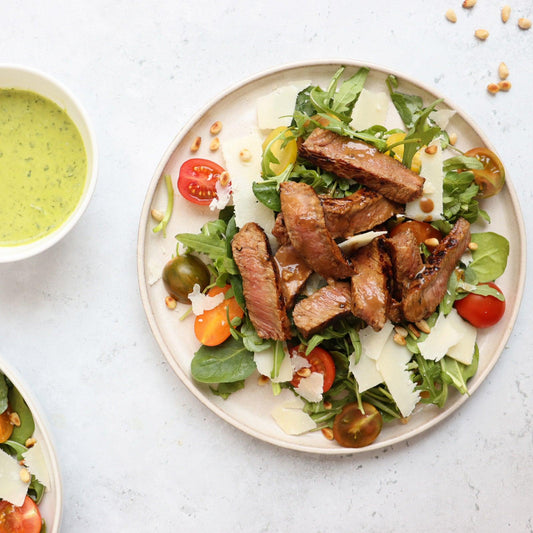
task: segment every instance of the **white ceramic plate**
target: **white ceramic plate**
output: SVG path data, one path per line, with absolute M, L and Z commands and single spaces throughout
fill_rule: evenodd
M 165 305 L 166 293 L 161 280 L 155 281 L 167 260 L 175 253 L 176 241 L 173 236 L 179 232 L 198 232 L 204 222 L 217 217 L 217 212 L 187 202 L 176 191 L 174 212 L 167 230 L 167 237 L 151 232 L 155 224 L 150 215 L 151 208 L 166 209 L 166 193 L 162 176 L 171 174 L 175 189 L 180 164 L 192 156 L 189 148 L 196 136 L 202 136 L 202 148 L 195 156 L 214 160 L 222 164 L 221 153 L 211 153 L 208 147 L 210 140 L 209 127 L 216 120 L 222 121 L 223 125 L 220 141 L 244 136 L 256 128 L 256 99 L 276 88 L 298 80 L 310 80 L 324 89 L 340 64 L 347 66 L 346 77 L 363 65 L 352 61 L 323 61 L 292 64 L 254 76 L 222 94 L 197 114 L 175 138 L 165 153 L 150 183 L 141 215 L 138 240 L 138 272 L 141 296 L 151 329 L 170 365 L 193 394 L 219 416 L 244 432 L 276 445 L 302 451 L 327 454 L 342 454 L 364 452 L 397 443 L 429 429 L 457 409 L 469 397 L 451 393 L 444 409 L 433 406 L 418 407 L 406 425 L 399 423 L 386 424 L 377 440 L 370 446 L 360 449 L 347 449 L 325 439 L 320 432 L 298 436 L 287 436 L 272 419 L 270 412 L 276 401 L 269 386 L 259 388 L 256 375 L 250 376 L 245 388 L 224 401 L 211 393 L 207 386 L 196 383 L 191 377 L 190 362 L 199 345 L 193 334 L 193 317 L 180 321 L 179 317 L 188 308 L 179 304 L 177 312 L 170 312 Z M 506 273 L 497 281 L 507 297 L 505 317 L 494 327 L 479 333 L 478 342 L 481 353 L 478 372 L 468 383 L 472 394 L 486 377 L 496 362 L 511 332 L 518 311 L 525 278 L 525 232 L 516 194 L 507 176 L 507 184 L 499 195 L 485 201 L 483 206 L 493 217 L 489 229 L 507 237 L 510 242 L 510 254 Z M 487 138 L 462 111 L 445 99 L 443 105 L 457 111 L 446 130 L 458 134 L 457 147 L 464 150 L 483 145 L 496 151 Z M 365 88 L 385 91 L 385 79 L 391 73 L 399 78 L 401 92 L 421 95 L 426 104 L 442 96 L 433 90 L 390 70 L 367 64 L 371 69 Z
M 58 463 L 53 444 L 51 435 L 48 429 L 48 424 L 37 401 L 33 396 L 17 371 L 10 366 L 6 361 L 0 358 L 0 369 L 9 379 L 24 399 L 32 414 L 35 424 L 34 436 L 41 444 L 44 454 L 50 480 L 50 487 L 47 488 L 39 506 L 39 510 L 43 519 L 45 520 L 47 533 L 59 533 L 62 515 L 62 487 Z

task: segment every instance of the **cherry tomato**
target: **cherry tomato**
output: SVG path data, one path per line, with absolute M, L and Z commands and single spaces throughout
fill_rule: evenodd
M 478 169 L 472 170 L 476 184 L 480 187 L 479 197 L 486 198 L 497 194 L 503 187 L 505 180 L 505 170 L 500 160 L 495 153 L 488 149 L 483 147 L 468 150 L 464 155 L 470 157 L 474 157 L 481 161 L 484 167 L 483 169 Z
M 168 261 L 163 270 L 162 277 L 163 282 L 168 293 L 179 302 L 186 303 L 190 303 L 188 296 L 193 290 L 195 284 L 199 285 L 202 292 L 210 282 L 210 274 L 206 265 L 198 258 L 192 255 L 184 255 L 178 256 Z
M 10 503 L 4 500 L 0 502 L 0 533 L 40 533 L 42 525 L 42 519 L 38 508 L 34 501 L 27 495 L 24 502 L 21 507 L 17 507 Z
M 305 358 L 309 361 L 311 372 L 316 372 L 324 375 L 323 392 L 327 392 L 331 387 L 335 379 L 336 371 L 334 362 L 332 356 L 325 350 L 319 347 L 314 348 L 308 355 L 305 355 L 306 346 L 302 345 L 291 347 L 290 352 L 291 357 L 298 356 Z M 302 379 L 301 376 L 295 373 L 291 382 L 293 386 L 297 387 Z
M 217 346 L 226 340 L 231 334 L 227 310 L 229 310 L 229 319 L 230 321 L 237 317 L 242 318 L 244 313 L 233 296 L 225 300 L 216 307 L 201 314 L 196 317 L 194 327 L 195 334 L 197 338 L 203 345 L 210 346 Z M 221 293 L 226 293 L 230 288 L 230 284 L 223 287 L 214 287 L 208 291 L 208 296 L 214 296 Z
M 333 427 L 333 434 L 335 439 L 341 446 L 345 447 L 358 448 L 370 445 L 377 437 L 381 431 L 383 422 L 382 417 L 378 410 L 372 405 L 363 401 L 364 414 L 359 408 L 358 404 L 355 402 L 344 406 L 341 412 L 335 417 Z
M 276 175 L 281 174 L 288 166 L 296 161 L 298 151 L 296 138 L 293 137 L 288 128 L 282 126 L 273 130 L 264 141 L 262 147 L 264 152 L 268 146 L 276 137 L 280 136 L 280 138 L 271 144 L 270 150 L 274 156 L 278 159 L 279 163 L 270 163 L 270 170 Z M 283 137 L 291 139 L 283 146 L 284 141 Z
M 0 415 L 0 443 L 6 442 L 10 437 L 13 431 L 14 427 L 10 420 L 8 410 Z
M 394 227 L 390 232 L 391 237 L 395 235 L 407 231 L 409 228 L 413 233 L 418 243 L 419 244 L 424 243 L 427 239 L 436 238 L 439 242 L 443 236 L 441 232 L 428 223 L 411 220 L 402 223 Z M 428 248 L 432 248 L 429 245 Z
M 498 322 L 502 317 L 505 311 L 506 306 L 505 301 L 501 301 L 493 296 L 484 296 L 470 293 L 465 298 L 455 301 L 454 305 L 460 316 L 478 328 L 484 328 L 492 326 Z M 488 285 L 503 294 L 500 288 L 494 282 L 489 282 Z
M 224 170 L 221 166 L 209 160 L 203 159 L 195 158 L 185 161 L 181 166 L 177 183 L 179 191 L 185 199 L 196 204 L 205 205 L 209 205 L 213 199 L 217 197 L 216 190 L 216 183 L 220 178 Z

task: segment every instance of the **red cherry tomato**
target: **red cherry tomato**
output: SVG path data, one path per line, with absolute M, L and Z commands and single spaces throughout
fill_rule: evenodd
M 230 321 L 237 317 L 242 318 L 244 313 L 234 297 L 225 300 L 216 307 L 201 314 L 196 317 L 194 327 L 194 331 L 197 338 L 203 345 L 210 346 L 217 346 L 226 340 L 231 335 L 230 326 L 228 322 L 228 313 Z M 214 296 L 220 293 L 226 293 L 230 288 L 230 284 L 223 287 L 213 287 L 208 292 L 208 296 Z
M 426 222 L 410 220 L 399 224 L 393 228 L 390 232 L 391 237 L 395 235 L 407 231 L 409 228 L 413 233 L 419 245 L 429 239 L 436 238 L 440 242 L 443 236 L 441 232 Z
M 311 372 L 321 373 L 324 377 L 323 392 L 327 392 L 331 387 L 335 379 L 336 371 L 334 362 L 332 356 L 325 350 L 319 347 L 314 348 L 308 355 L 304 355 L 306 349 L 305 345 L 291 347 L 290 352 L 291 357 L 298 356 L 305 358 L 309 361 Z M 291 383 L 294 387 L 298 386 L 302 377 L 296 373 L 294 373 Z
M 194 158 L 186 161 L 181 165 L 177 184 L 180 192 L 184 198 L 193 203 L 203 205 L 209 205 L 213 199 L 217 197 L 216 190 L 216 184 L 219 180 L 224 170 L 221 166 L 209 160 L 204 159 Z
M 505 311 L 506 306 L 505 301 L 501 301 L 493 296 L 485 296 L 474 294 L 468 294 L 465 298 L 456 301 L 454 305 L 460 316 L 478 328 L 484 328 L 492 326 L 498 322 L 502 317 Z M 488 285 L 503 294 L 501 290 L 495 283 L 489 281 Z
M 0 533 L 40 533 L 42 525 L 42 519 L 38 508 L 34 501 L 27 495 L 24 502 L 21 507 L 17 507 L 10 503 L 4 500 L 0 502 Z
M 503 187 L 505 180 L 505 170 L 499 158 L 489 149 L 482 147 L 478 147 L 467 151 L 464 155 L 470 157 L 475 157 L 482 163 L 484 168 L 472 170 L 476 184 L 480 187 L 479 197 L 486 198 L 497 194 Z
M 364 414 L 359 408 L 358 403 L 352 403 L 345 405 L 340 413 L 335 417 L 333 427 L 333 434 L 336 441 L 343 447 L 358 448 L 370 445 L 378 436 L 382 428 L 383 421 L 380 412 L 371 404 L 363 401 Z

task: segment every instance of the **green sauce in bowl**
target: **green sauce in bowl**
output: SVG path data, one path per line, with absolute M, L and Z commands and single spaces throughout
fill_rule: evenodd
M 15 89 L 0 89 L 0 246 L 16 246 L 36 241 L 58 229 L 75 209 L 81 199 L 87 177 L 87 156 L 84 144 L 78 128 L 63 109 L 49 99 L 30 91 Z

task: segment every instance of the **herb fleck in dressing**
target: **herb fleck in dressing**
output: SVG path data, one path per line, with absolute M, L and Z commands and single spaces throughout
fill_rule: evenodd
M 58 229 L 73 211 L 81 198 L 87 174 L 87 160 L 85 148 L 79 131 L 65 111 L 52 101 L 33 92 L 14 89 L 0 89 L 0 246 L 13 246 L 33 242 Z

